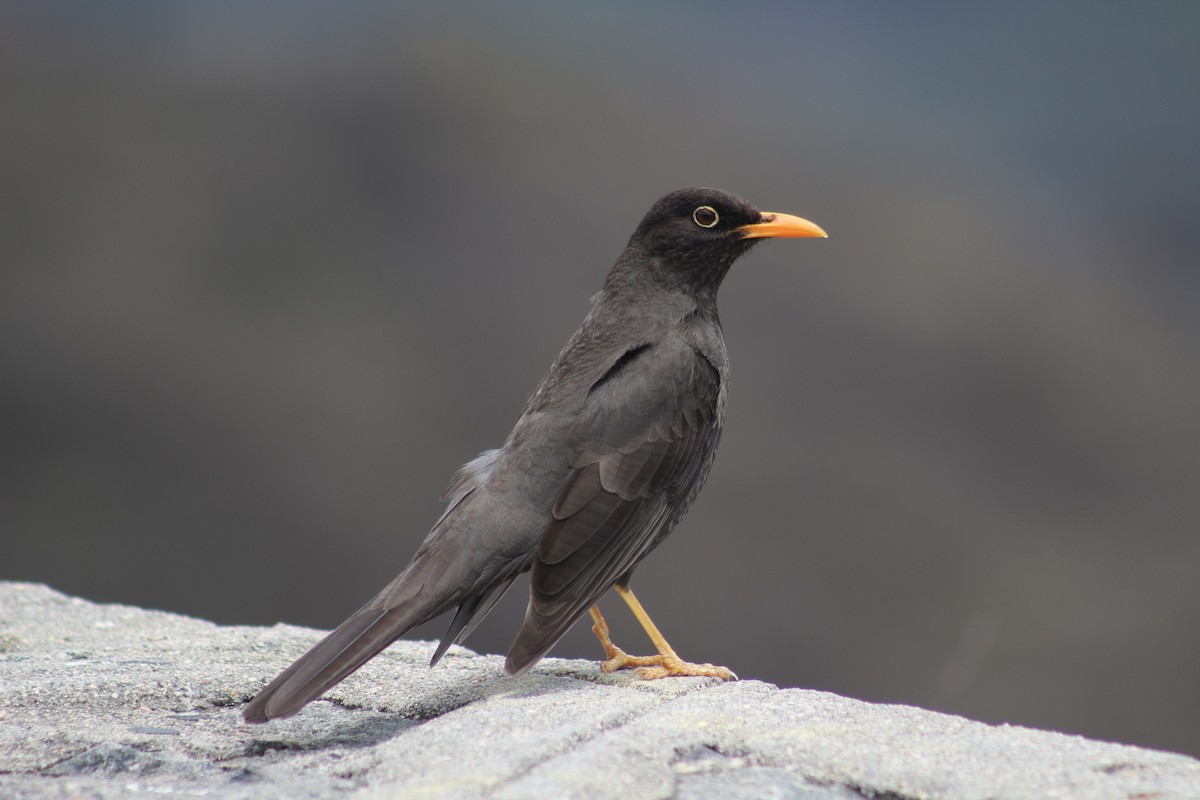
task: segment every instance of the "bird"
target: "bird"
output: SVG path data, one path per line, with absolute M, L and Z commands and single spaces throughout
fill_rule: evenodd
M 724 421 L 730 365 L 717 309 L 718 290 L 734 262 L 763 238 L 827 238 L 819 225 L 789 214 L 762 211 L 733 194 L 707 187 L 673 191 L 652 204 L 609 272 L 580 328 L 573 334 L 531 396 L 502 447 L 486 451 L 459 469 L 442 497 L 447 506 L 405 569 L 373 598 L 263 688 L 243 710 L 244 721 L 256 724 L 293 715 L 414 627 L 450 611 L 455 613 L 429 664 L 434 667 L 452 644 L 463 642 L 522 574 L 529 572 L 529 599 L 524 619 L 505 657 L 505 672 L 517 677 L 531 668 L 587 613 L 605 654 L 604 672 L 633 668 L 635 677 L 650 680 L 676 675 L 737 679 L 728 668 L 683 661 L 666 641 L 629 587 L 634 568 L 667 537 L 692 505 L 710 473 Z M 626 603 L 656 647 L 655 656 L 630 656 L 613 643 L 597 602 L 611 587 Z

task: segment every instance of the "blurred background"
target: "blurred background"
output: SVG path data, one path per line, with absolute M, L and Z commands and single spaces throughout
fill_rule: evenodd
M 228 623 L 335 626 L 400 570 L 442 509 L 437 499 L 458 464 L 501 442 L 644 212 L 665 191 L 708 184 L 822 224 L 831 239 L 766 243 L 737 265 L 722 289 L 722 316 L 734 374 L 722 451 L 704 495 L 670 541 L 640 567 L 634 586 L 682 657 L 727 664 L 744 677 L 1198 754 L 1200 741 L 1200 99 L 1200 4 L 744 4 L 384 3 L 147 3 L 36 2 L 0 5 L 0 537 L 0 578 L 39 581 L 85 598 L 162 608 Z M 467 643 L 482 652 L 504 652 L 524 610 L 521 585 Z M 614 596 L 605 603 L 620 643 L 635 653 L 650 647 Z M 554 654 L 595 659 L 600 651 L 582 623 Z M 416 634 L 439 637 L 447 619 Z

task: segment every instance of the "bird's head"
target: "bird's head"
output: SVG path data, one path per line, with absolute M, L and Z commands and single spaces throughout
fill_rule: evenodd
M 693 188 L 675 191 L 658 200 L 647 213 L 631 237 L 627 253 L 649 256 L 654 269 L 671 282 L 680 282 L 696 290 L 707 288 L 715 291 L 734 261 L 759 240 L 765 238 L 824 238 L 828 235 L 814 223 L 792 215 L 762 211 L 732 194 L 710 188 Z

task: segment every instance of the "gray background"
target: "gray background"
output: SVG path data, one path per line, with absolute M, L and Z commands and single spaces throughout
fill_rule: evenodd
M 0 524 L 0 577 L 46 581 L 67 592 L 238 622 L 334 626 L 400 569 L 440 511 L 437 497 L 458 464 L 500 442 L 645 209 L 666 190 L 711 184 L 822 224 L 832 239 L 767 243 L 739 264 L 723 288 L 722 313 L 734 371 L 727 430 L 709 487 L 676 535 L 639 570 L 635 587 L 682 656 L 727 664 L 745 677 L 1200 753 L 1200 322 L 1200 147 L 1198 4 L 739 4 L 505 4 L 140 4 L 6 3 L 0 10 Z M 504 651 L 524 606 L 517 591 L 468 642 L 480 651 Z M 643 636 L 611 599 L 609 617 L 628 650 L 645 650 Z M 599 650 L 582 624 L 554 652 L 593 658 Z

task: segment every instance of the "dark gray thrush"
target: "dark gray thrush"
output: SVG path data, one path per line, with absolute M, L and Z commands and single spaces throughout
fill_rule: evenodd
M 797 217 L 761 211 L 735 196 L 709 188 L 674 191 L 656 202 L 638 226 L 593 301 L 592 309 L 534 392 L 503 447 L 481 455 L 460 469 L 443 497 L 449 505 L 403 572 L 363 607 L 272 681 L 244 710 L 250 723 L 290 716 L 344 678 L 413 627 L 455 608 L 456 613 L 430 665 L 475 628 L 520 574 L 531 570 L 530 598 L 524 622 L 507 654 L 506 671 L 517 676 L 535 665 L 580 617 L 589 612 L 606 654 L 605 671 L 635 666 L 644 679 L 675 675 L 735 676 L 723 667 L 682 662 L 664 640 L 627 586 L 634 569 L 672 530 L 691 505 L 709 474 L 722 428 L 727 394 L 728 362 L 716 305 L 718 288 L 734 261 L 762 237 L 825 237 L 819 226 Z M 624 598 L 657 647 L 657 656 L 632 658 L 613 645 L 596 603 L 611 586 Z

